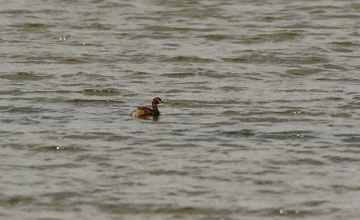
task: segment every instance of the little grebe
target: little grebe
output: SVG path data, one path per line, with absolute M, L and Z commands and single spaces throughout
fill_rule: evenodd
M 156 97 L 155 97 L 152 102 L 152 107 L 153 109 L 148 108 L 144 107 L 140 107 L 132 112 L 131 111 L 131 116 L 133 117 L 137 117 L 154 116 L 159 116 L 160 114 L 160 113 L 157 106 L 158 103 L 163 103 L 160 98 Z

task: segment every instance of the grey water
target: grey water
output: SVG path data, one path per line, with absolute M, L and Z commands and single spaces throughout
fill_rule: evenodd
M 299 1 L 275 0 L 183 0 L 132 0 L 93 0 L 75 1 L 35 0 L 31 1 L 1 1 L 0 13 L 0 219 L 44 219 L 62 220 L 85 219 L 294 219 L 318 220 L 360 219 L 360 110 L 360 4 L 357 0 L 339 1 L 335 0 Z M 130 117 L 130 112 L 138 106 L 150 106 L 153 97 L 160 97 L 165 103 L 158 106 L 162 115 L 158 118 L 136 119 Z

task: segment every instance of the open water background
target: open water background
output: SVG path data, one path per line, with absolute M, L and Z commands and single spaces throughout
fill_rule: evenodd
M 294 219 L 348 219 L 360 219 L 360 62 L 360 3 L 356 0 L 341 1 L 335 0 L 300 1 L 278 0 L 175 0 L 127 0 L 59 1 L 52 0 L 14 1 L 3 0 L 0 10 L 0 219 L 52 219 L 61 220 L 84 219 Z M 156 95 L 166 103 L 158 106 L 162 114 L 158 120 L 142 120 L 130 118 L 129 113 L 138 106 L 149 105 Z

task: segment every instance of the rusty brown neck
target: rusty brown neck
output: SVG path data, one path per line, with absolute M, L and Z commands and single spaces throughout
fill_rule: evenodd
M 152 105 L 154 111 L 158 111 L 158 109 L 157 104 L 153 102 Z

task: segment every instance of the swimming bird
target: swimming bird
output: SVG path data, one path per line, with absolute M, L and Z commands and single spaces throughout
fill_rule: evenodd
M 152 102 L 152 109 L 145 107 L 139 107 L 135 110 L 131 112 L 131 116 L 134 117 L 138 117 L 155 116 L 159 116 L 160 114 L 159 110 L 158 109 L 157 104 L 162 103 L 163 103 L 161 99 L 157 97 L 155 97 Z

